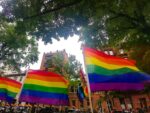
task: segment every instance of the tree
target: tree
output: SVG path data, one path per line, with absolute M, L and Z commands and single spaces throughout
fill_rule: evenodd
M 17 23 L 17 28 L 20 32 L 20 27 L 27 32 L 31 32 L 31 34 L 35 34 L 39 37 L 42 37 L 45 42 L 51 42 L 51 38 L 59 39 L 61 37 L 67 37 L 76 33 L 80 33 L 84 39 L 88 36 L 87 40 L 96 40 L 101 39 L 102 43 L 109 37 L 109 43 L 117 45 L 121 43 L 128 42 L 128 45 L 145 44 L 149 44 L 149 27 L 150 29 L 149 20 L 149 12 L 150 8 L 149 7 L 150 3 L 149 0 L 143 0 L 142 2 L 139 0 L 131 0 L 133 1 L 127 0 L 126 1 L 120 0 L 66 0 L 62 1 L 56 0 L 38 0 L 40 1 L 32 0 L 22 0 L 24 1 L 16 0 L 10 0 L 8 1 L 4 1 L 1 3 L 3 8 L 3 14 L 9 21 L 15 20 Z M 90 37 L 86 34 L 86 33 L 90 34 Z M 99 47 L 101 44 L 99 41 Z M 80 30 L 83 32 L 81 34 Z
M 131 58 L 137 61 L 137 66 L 142 70 L 145 72 L 146 72 L 150 74 L 149 64 L 150 62 L 150 58 L 149 60 L 150 54 L 150 46 L 148 45 L 145 45 L 141 46 L 137 47 L 139 48 L 136 47 L 132 48 L 134 47 L 131 48 L 128 54 L 129 54 L 129 58 Z
M 0 20 L 0 66 L 1 64 L 0 70 L 2 73 L 5 69 L 7 70 L 11 70 L 20 71 L 20 68 L 29 65 L 30 63 L 32 64 L 38 60 L 38 53 L 37 44 L 34 39 L 34 38 L 23 36 L 25 35 L 21 35 L 17 34 L 16 30 L 15 29 L 15 24 L 11 23 L 7 23 L 6 21 L 2 20 Z
M 8 21 L 10 22 L 15 21 L 17 25 L 16 28 L 18 32 L 23 33 L 29 32 L 31 34 L 37 36 L 37 38 L 42 38 L 44 42 L 48 43 L 51 42 L 52 42 L 52 38 L 59 40 L 60 37 L 62 37 L 66 38 L 71 35 L 71 37 L 74 33 L 78 33 L 78 32 L 77 28 L 81 26 L 80 24 L 82 23 L 82 24 L 86 23 L 87 20 L 86 20 L 76 13 L 76 7 L 73 7 L 79 4 L 83 0 L 66 0 L 62 1 L 56 0 L 22 0 L 24 1 L 16 0 L 10 0 L 8 1 L 4 1 L 1 3 L 3 8 L 3 14 Z M 69 7 L 69 11 L 68 9 Z
M 3 14 L 8 21 L 15 21 L 17 25 L 16 27 L 17 31 L 24 34 L 27 32 L 30 34 L 37 36 L 37 38 L 42 38 L 46 43 L 51 42 L 51 39 L 54 38 L 58 40 L 62 37 L 66 38 L 71 35 L 76 34 L 80 35 L 80 40 L 84 41 L 86 45 L 97 48 L 101 48 L 109 46 L 126 49 L 126 50 L 130 51 L 131 48 L 141 47 L 145 45 L 150 45 L 150 35 L 149 31 L 150 27 L 150 19 L 149 15 L 150 5 L 150 0 L 143 0 L 141 3 L 141 0 L 131 0 L 133 1 L 127 0 L 62 0 L 64 1 L 56 0 L 21 0 L 23 1 L 17 0 L 10 0 L 8 1 L 3 1 L 2 4 L 3 10 Z
M 79 77 L 79 72 L 81 68 L 81 65 L 79 61 L 77 61 L 74 55 L 70 55 L 69 57 L 64 55 L 64 51 L 59 51 L 57 52 L 52 54 L 50 60 L 49 58 L 46 62 L 46 68 L 50 70 L 51 71 L 55 72 L 62 75 L 69 80 L 77 80 Z

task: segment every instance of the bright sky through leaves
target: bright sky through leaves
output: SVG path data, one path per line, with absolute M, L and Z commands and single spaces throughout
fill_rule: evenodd
M 58 50 L 62 50 L 65 49 L 68 54 L 70 54 L 75 55 L 77 60 L 81 62 L 82 65 L 83 63 L 83 57 L 81 47 L 81 42 L 78 42 L 79 38 L 79 37 L 75 35 L 76 36 L 70 37 L 66 40 L 62 38 L 60 41 L 54 40 L 53 39 L 53 44 L 50 44 L 44 45 L 44 41 L 43 43 L 40 39 L 39 41 L 38 45 L 39 44 L 38 48 L 40 53 L 39 55 L 39 59 L 38 62 L 33 65 L 30 65 L 30 69 L 39 69 L 40 67 L 41 62 L 42 58 L 44 52 L 47 53 L 51 51 L 54 52 Z

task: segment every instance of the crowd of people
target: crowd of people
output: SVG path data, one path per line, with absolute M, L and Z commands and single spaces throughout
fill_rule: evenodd
M 0 113 L 88 113 L 90 112 L 78 111 L 71 109 L 73 110 L 71 110 L 66 107 L 65 109 L 60 109 L 60 107 L 52 106 L 48 105 L 32 104 L 10 104 L 6 103 L 8 104 L 0 104 Z
M 66 107 L 65 109 L 63 108 L 64 109 L 60 109 L 60 107 L 56 107 L 48 105 L 34 104 L 28 104 L 30 103 L 22 104 L 12 104 L 6 103 L 4 104 L 0 103 L 0 113 L 90 113 L 90 109 L 87 111 L 82 111 L 73 109 L 71 110 Z M 150 113 L 150 107 L 149 109 L 139 108 L 137 109 L 133 110 L 135 109 L 126 110 L 118 111 L 113 109 L 108 112 L 104 110 L 100 109 L 98 110 L 94 110 L 94 113 Z
M 150 108 L 139 108 L 135 109 L 126 109 L 118 110 L 112 109 L 108 112 L 111 113 L 150 113 Z M 108 113 L 104 110 L 98 110 L 98 113 Z
M 83 111 L 76 111 L 64 110 L 60 110 L 57 108 L 49 106 L 37 106 L 33 105 L 19 106 L 20 105 L 16 106 L 9 105 L 5 106 L 0 106 L 0 113 L 90 113 L 90 111 L 85 111 L 87 112 Z M 121 111 L 111 110 L 111 112 L 108 113 L 149 113 L 150 113 L 150 112 L 140 109 L 136 109 L 138 110 L 123 110 Z M 94 111 L 94 113 L 107 113 L 109 112 L 102 111 L 104 112 Z
M 44 106 L 33 104 L 19 105 L 8 104 L 4 106 L 0 106 L 0 113 L 64 113 L 62 112 L 57 108 L 50 106 Z

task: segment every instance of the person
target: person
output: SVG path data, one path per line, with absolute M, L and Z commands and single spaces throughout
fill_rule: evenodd
M 120 113 L 126 113 L 124 108 L 123 110 L 122 108 L 122 112 Z
M 33 104 L 32 103 L 31 113 L 35 113 L 36 109 L 35 105 Z
M 118 112 L 114 109 L 112 109 L 111 113 L 116 113 Z
M 0 113 L 3 113 L 5 109 L 4 106 L 1 105 L 0 108 Z
M 134 113 L 134 110 L 133 109 L 129 109 L 129 113 Z
M 145 113 L 143 109 L 141 108 L 139 108 L 138 111 L 138 113 Z
M 5 110 L 6 113 L 10 113 L 11 111 L 10 112 L 11 107 L 10 107 L 9 103 L 6 103 Z
M 98 113 L 103 113 L 102 110 L 101 106 L 100 108 L 99 106 Z

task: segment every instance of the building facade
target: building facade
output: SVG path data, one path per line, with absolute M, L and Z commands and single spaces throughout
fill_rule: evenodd
M 127 94 L 117 95 L 119 96 L 114 97 L 107 95 L 106 97 L 105 92 L 95 92 L 97 93 L 93 93 L 91 97 L 92 101 L 92 106 L 95 111 L 103 110 L 104 112 L 109 113 L 110 111 L 114 109 L 118 111 L 127 110 L 133 109 L 136 110 L 140 108 L 144 109 L 146 108 L 147 110 L 150 109 L 150 93 L 138 92 L 133 92 L 135 93 L 129 92 L 127 96 Z M 76 88 L 73 90 L 69 90 L 69 101 L 70 105 L 69 108 L 72 109 L 79 109 L 84 111 L 88 111 L 90 108 L 89 97 L 85 98 L 83 102 L 80 102 L 80 101 L 77 96 L 76 89 Z
M 92 106 L 95 111 L 104 111 L 104 113 L 111 113 L 109 112 L 113 109 L 120 111 L 123 111 L 121 110 L 125 109 L 127 110 L 132 109 L 136 110 L 140 108 L 145 108 L 149 109 L 150 107 L 150 93 L 146 93 L 140 92 L 130 93 L 130 91 L 128 95 L 120 95 L 117 97 L 113 97 L 106 94 L 106 92 L 95 92 L 97 93 L 93 93 L 91 97 L 92 101 Z M 77 87 L 75 86 L 70 86 L 69 91 L 69 109 L 77 109 L 85 111 L 89 111 L 90 110 L 90 106 L 89 99 L 87 96 L 81 103 L 77 96 Z M 55 54 L 55 51 L 54 53 L 50 52 L 51 53 L 44 53 L 42 60 L 40 69 L 45 70 L 47 67 L 47 60 L 51 59 Z M 64 56 L 64 62 L 66 62 L 68 58 L 67 53 L 64 51 L 62 51 L 62 53 Z M 124 58 L 127 58 L 127 54 L 126 54 L 122 52 L 122 54 L 118 55 Z M 109 54 L 114 55 L 114 53 L 110 50 L 105 53 Z M 54 68 L 50 68 L 47 70 L 51 70 Z

